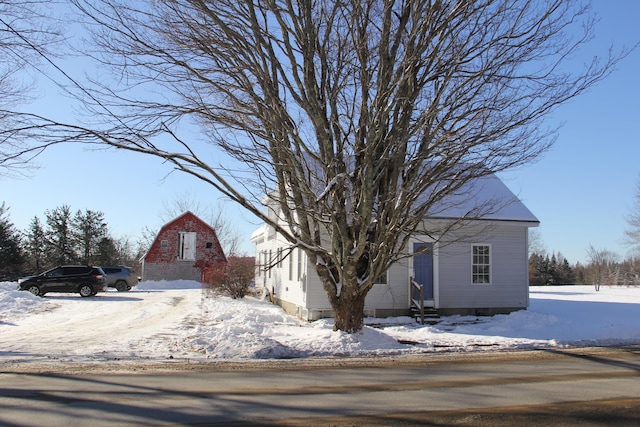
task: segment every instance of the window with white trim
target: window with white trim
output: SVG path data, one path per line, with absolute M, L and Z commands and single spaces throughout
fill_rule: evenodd
M 376 279 L 375 284 L 387 284 L 388 282 L 387 275 L 388 277 L 388 272 L 386 272 L 382 274 Z
M 291 250 L 288 255 L 289 263 L 289 280 L 292 281 L 293 279 L 294 266 L 293 265 L 294 262 L 293 257 L 293 250 Z
M 491 284 L 491 249 L 490 245 L 472 245 L 472 284 Z
M 262 256 L 263 260 L 262 264 L 262 268 L 266 275 L 267 267 L 267 251 L 265 250 L 263 251 L 262 252 Z

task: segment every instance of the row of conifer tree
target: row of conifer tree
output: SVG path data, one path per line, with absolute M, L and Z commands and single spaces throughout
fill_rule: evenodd
M 71 264 L 96 265 L 133 265 L 138 254 L 127 239 L 116 239 L 111 234 L 103 212 L 88 209 L 73 211 L 67 204 L 45 212 L 43 221 L 36 215 L 30 222 L 26 230 L 18 230 L 10 218 L 9 208 L 3 203 L 0 207 L 0 280 L 12 280 L 20 276 L 39 272 L 58 265 Z

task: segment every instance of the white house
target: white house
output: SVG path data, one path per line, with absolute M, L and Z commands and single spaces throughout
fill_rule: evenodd
M 493 174 L 469 185 L 456 197 L 449 197 L 438 212 L 424 219 L 425 229 L 439 229 L 468 214 L 474 206 L 491 206 L 485 212 L 440 236 L 414 235 L 406 248 L 407 257 L 389 268 L 386 275 L 369 292 L 366 298 L 365 313 L 370 316 L 381 317 L 407 315 L 411 312 L 411 279 L 423 286 L 425 306 L 432 307 L 441 315 L 459 314 L 488 315 L 524 309 L 529 305 L 528 274 L 528 228 L 539 226 L 539 221 L 515 195 Z M 269 260 L 278 260 L 273 268 L 259 270 L 255 283 L 264 285 L 274 301 L 287 311 L 305 320 L 313 320 L 332 316 L 332 310 L 320 281 L 302 250 L 295 249 L 269 226 L 264 225 L 253 233 L 251 239 L 256 245 L 257 265 L 262 266 L 270 264 Z M 277 217 L 277 206 L 267 206 L 267 212 Z M 426 245 L 432 249 L 428 253 L 412 254 L 421 251 Z

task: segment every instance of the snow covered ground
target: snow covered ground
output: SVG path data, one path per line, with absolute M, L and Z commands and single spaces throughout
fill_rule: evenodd
M 333 332 L 331 319 L 308 323 L 284 313 L 278 306 L 252 298 L 236 300 L 225 297 L 207 297 L 197 282 L 175 281 L 171 282 L 144 282 L 128 293 L 109 291 L 92 298 L 82 298 L 76 294 L 48 294 L 43 299 L 15 289 L 16 283 L 0 282 L 0 364 L 9 362 L 143 360 L 160 361 L 175 360 L 190 361 L 320 357 L 398 355 L 450 351 L 472 351 L 628 344 L 640 344 L 640 288 L 602 287 L 599 292 L 587 286 L 531 287 L 531 302 L 529 310 L 491 317 L 459 316 L 443 317 L 436 325 L 418 325 L 411 318 L 367 319 L 367 326 L 357 334 Z

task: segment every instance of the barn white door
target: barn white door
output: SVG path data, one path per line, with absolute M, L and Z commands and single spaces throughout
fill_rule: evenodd
M 196 240 L 196 232 L 180 232 L 179 253 L 179 258 L 183 260 L 195 260 Z

